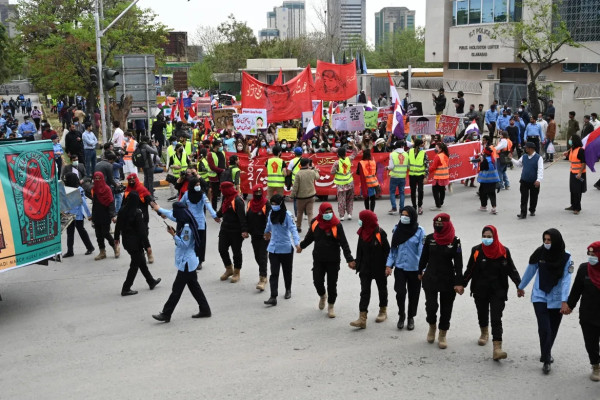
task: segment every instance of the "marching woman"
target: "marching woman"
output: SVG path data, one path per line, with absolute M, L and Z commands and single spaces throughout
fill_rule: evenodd
M 568 306 L 567 302 L 573 269 L 573 263 L 569 252 L 565 250 L 565 244 L 559 231 L 555 229 L 549 229 L 543 233 L 543 245 L 537 248 L 531 256 L 518 291 L 518 297 L 524 297 L 524 290 L 532 279 L 536 276 L 531 298 L 537 319 L 541 353 L 540 361 L 543 365 L 543 370 L 547 375 L 551 370 L 551 364 L 554 360 L 550 354 L 562 319 L 562 314 L 568 311 Z
M 488 197 L 492 207 L 491 214 L 497 214 L 496 205 L 496 185 L 500 180 L 497 167 L 497 159 L 495 158 L 493 149 L 489 147 L 485 147 L 480 157 L 479 171 L 478 173 L 477 180 L 480 184 L 479 191 L 479 195 L 481 203 L 481 207 L 477 210 L 485 212 L 487 210 Z
M 600 339 L 600 266 L 599 262 L 600 252 L 600 240 L 588 246 L 588 262 L 580 265 L 570 294 L 568 300 L 569 311 L 564 314 L 570 314 L 581 298 L 581 305 L 579 313 L 581 327 L 587 352 L 593 369 L 590 379 L 597 382 L 600 381 L 600 349 L 599 345 Z
M 79 190 L 82 200 L 82 204 L 75 207 L 67 212 L 76 215 L 76 220 L 67 227 L 67 252 L 62 256 L 65 258 L 74 256 L 73 250 L 75 229 L 77 229 L 80 237 L 87 249 L 85 255 L 89 255 L 93 253 L 95 249 L 84 226 L 84 211 L 88 218 L 91 219 L 91 215 L 86 200 L 84 188 L 81 189 L 79 177 L 74 173 L 67 173 L 65 176 L 65 184 L 67 187 L 76 188 Z
M 130 174 L 127 178 L 128 183 L 124 195 L 124 202 L 126 202 L 130 193 L 134 191 L 138 193 L 139 197 L 138 207 L 140 208 L 147 231 L 149 228 L 149 206 L 154 200 L 152 195 L 144 185 L 140 182 L 137 174 Z M 151 246 L 147 246 L 146 250 L 148 255 L 148 263 L 151 264 L 154 262 L 154 258 Z
M 323 310 L 327 300 L 328 306 L 328 314 L 329 318 L 335 318 L 334 306 L 337 296 L 337 284 L 340 265 L 340 248 L 343 250 L 346 261 L 350 267 L 355 265 L 353 257 L 340 220 L 335 215 L 331 203 L 324 202 L 320 205 L 317 217 L 312 220 L 307 235 L 300 244 L 301 249 L 307 248 L 311 243 L 315 243 L 313 251 L 313 282 L 319 296 L 320 296 L 319 309 Z M 327 275 L 327 292 L 325 288 L 325 275 Z
M 352 155 L 347 155 L 346 149 L 345 147 L 337 150 L 338 159 L 333 164 L 331 168 L 331 174 L 334 175 L 334 183 L 337 188 L 338 212 L 342 222 L 347 214 L 349 221 L 352 217 L 354 198 L 354 183 L 352 169 L 352 163 L 357 154 L 355 146 Z
M 481 243 L 473 248 L 464 274 L 463 287 L 467 286 L 471 280 L 471 294 L 475 301 L 481 333 L 478 343 L 481 347 L 486 345 L 489 339 L 489 322 L 491 318 L 493 345 L 493 360 L 506 359 L 507 353 L 502 350 L 502 336 L 503 332 L 502 321 L 502 315 L 505 308 L 509 286 L 508 277 L 512 280 L 518 289 L 521 279 L 512 259 L 509 249 L 503 246 L 499 240 L 497 231 L 494 226 L 488 225 L 483 228 Z
M 243 200 L 235 189 L 233 183 L 229 182 L 223 182 L 220 186 L 220 191 L 223 195 L 222 205 L 217 214 L 217 218 L 222 218 L 222 222 L 219 234 L 218 250 L 224 264 L 226 271 L 220 278 L 221 282 L 231 277 L 231 283 L 237 283 L 240 279 L 240 274 L 242 266 L 242 244 L 244 239 L 249 237 L 249 231 L 245 209 L 245 204 Z M 229 253 L 229 247 L 231 247 L 233 254 L 233 265 Z
M 587 191 L 586 165 L 585 154 L 581 138 L 577 135 L 572 135 L 569 143 L 572 147 L 563 155 L 570 161 L 570 180 L 571 206 L 566 208 L 567 211 L 573 211 L 574 215 L 579 215 L 581 211 L 581 204 L 582 194 Z
M 435 203 L 435 207 L 430 208 L 431 211 L 441 211 L 445 198 L 445 190 L 449 183 L 449 152 L 447 146 L 442 142 L 436 143 L 435 149 L 436 155 L 429 169 L 429 172 L 434 174 L 433 179 L 432 190 Z
M 283 269 L 284 282 L 286 290 L 284 298 L 287 299 L 291 298 L 292 273 L 293 265 L 293 251 L 295 246 L 297 252 L 301 252 L 300 239 L 293 218 L 293 214 L 287 211 L 283 196 L 279 194 L 275 194 L 270 199 L 272 211 L 270 213 L 264 235 L 264 239 L 270 241 L 267 249 L 269 253 L 269 259 L 271 267 L 270 285 L 271 291 L 270 297 L 264 304 L 273 306 L 277 306 L 279 271 Z
M 128 199 L 121 208 L 118 215 L 114 236 L 115 245 L 119 245 L 121 233 L 123 237 L 123 246 L 130 255 L 131 259 L 130 267 L 125 281 L 123 285 L 121 295 L 124 296 L 135 295 L 139 292 L 131 290 L 131 289 L 138 271 L 140 269 L 148 284 L 151 291 L 161 282 L 161 278 L 155 280 L 149 270 L 144 255 L 144 250 L 150 248 L 147 225 L 143 218 L 142 212 L 139 208 L 140 196 L 135 190 L 129 193 Z
M 376 198 L 380 192 L 380 188 L 377 176 L 377 167 L 376 163 L 372 158 L 371 150 L 364 150 L 361 161 L 359 162 L 356 173 L 360 176 L 361 188 L 361 192 L 364 199 L 365 209 L 367 210 L 374 211 Z
M 422 253 L 425 235 L 425 230 L 418 223 L 418 212 L 412 207 L 408 206 L 401 209 L 400 223 L 395 226 L 392 234 L 391 249 L 386 264 L 386 275 L 390 276 L 393 272 L 395 280 L 394 288 L 396 292 L 396 298 L 399 310 L 399 320 L 397 324 L 397 329 L 403 329 L 407 315 L 408 317 L 407 330 L 414 330 L 414 318 L 417 312 L 421 288 L 421 282 L 419 278 L 419 261 Z M 405 301 L 408 292 L 408 316 L 406 312 Z
M 255 259 L 259 267 L 259 281 L 255 288 L 263 292 L 267 283 L 267 273 L 268 253 L 267 248 L 270 242 L 264 239 L 264 234 L 267 224 L 268 216 L 271 210 L 271 204 L 266 197 L 265 188 L 262 184 L 252 186 L 253 194 L 252 200 L 248 203 L 247 218 L 252 245 Z
M 440 310 L 438 345 L 440 349 L 447 349 L 446 335 L 450 327 L 453 305 L 457 293 L 461 295 L 464 293 L 462 268 L 463 270 L 462 249 L 460 240 L 455 234 L 454 227 L 448 214 L 440 213 L 434 219 L 434 233 L 426 236 L 424 245 L 419 265 L 419 278 L 422 282 L 426 298 L 426 319 L 429 325 L 429 331 L 427 335 L 427 341 L 432 344 L 435 340 L 438 307 Z
M 116 215 L 114 198 L 110 188 L 106 183 L 102 172 L 95 172 L 93 175 L 92 202 L 93 200 L 92 211 L 92 220 L 100 252 L 95 258 L 96 261 L 101 260 L 106 258 L 105 239 L 113 249 L 116 258 L 120 257 L 120 250 L 119 245 L 114 242 L 113 238 L 110 234 L 110 228 L 111 220 L 116 223 Z
M 359 307 L 359 319 L 350 323 L 351 326 L 363 329 L 367 327 L 367 319 L 368 307 L 370 302 L 372 281 L 375 280 L 378 289 L 380 310 L 376 320 L 377 324 L 387 319 L 387 312 L 388 298 L 386 268 L 386 262 L 390 252 L 390 248 L 386 233 L 378 224 L 377 215 L 371 211 L 364 210 L 359 213 L 359 222 L 360 228 L 357 233 L 359 236 L 357 248 L 357 257 L 354 265 L 349 265 L 350 269 L 355 269 L 359 276 L 361 285 L 361 289 Z

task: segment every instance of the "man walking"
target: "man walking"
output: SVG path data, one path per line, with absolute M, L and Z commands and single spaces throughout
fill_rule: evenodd
M 399 140 L 394 143 L 394 151 L 390 155 L 389 164 L 387 168 L 390 172 L 390 181 L 389 188 L 392 207 L 388 214 L 395 215 L 398 209 L 396 205 L 396 188 L 399 192 L 400 200 L 399 210 L 404 209 L 406 176 L 408 167 L 408 156 L 404 149 L 405 144 L 403 140 Z
M 569 118 L 567 130 L 567 148 L 569 149 L 572 147 L 569 143 L 572 135 L 576 134 L 580 129 L 579 123 L 575 118 L 576 114 L 574 111 L 570 111 L 569 114 Z
M 97 154 L 96 156 L 96 149 L 98 141 L 92 129 L 92 123 L 85 123 L 85 130 L 82 136 L 85 158 L 86 174 L 91 177 L 95 171 Z
M 595 130 L 594 127 L 591 122 L 591 118 L 590 115 L 585 115 L 584 118 L 584 124 L 582 130 L 581 138 L 583 139 L 584 138 Z
M 530 202 L 529 210 L 532 217 L 535 216 L 541 182 L 543 179 L 543 161 L 541 157 L 535 150 L 535 144 L 531 142 L 527 142 L 525 146 L 526 155 L 523 156 L 517 161 L 513 159 L 511 154 L 509 154 L 513 165 L 523 168 L 520 182 L 521 204 L 521 212 L 516 216 L 520 219 L 527 219 L 527 209 L 529 198 Z
M 408 156 L 409 180 L 411 195 L 412 206 L 418 211 L 418 215 L 422 215 L 423 211 L 422 207 L 423 203 L 423 196 L 424 192 L 423 190 L 424 182 L 427 172 L 427 157 L 426 152 L 422 147 L 424 142 L 420 139 L 416 139 L 414 142 L 414 148 L 410 149 Z M 417 193 L 418 195 L 418 204 L 417 201 Z
M 485 117 L 485 122 L 488 128 L 490 138 L 493 140 L 495 131 L 496 129 L 496 125 L 498 117 L 498 113 L 496 110 L 496 106 L 497 105 L 493 104 L 489 107 L 491 108 L 486 112 Z
M 432 94 L 433 100 L 435 104 L 435 107 L 436 115 L 441 115 L 446 107 L 446 98 L 444 92 L 445 92 L 444 88 L 440 88 L 438 91 L 439 95 L 435 97 L 435 94 Z
M 144 161 L 143 174 L 144 172 L 144 185 L 147 190 L 154 196 L 154 186 L 153 184 L 154 180 L 153 178 L 155 165 L 154 164 L 154 155 L 158 155 L 158 151 L 150 142 L 150 138 L 146 135 L 141 135 L 141 151 Z
M 300 161 L 300 168 L 295 176 L 294 182 L 291 193 L 291 197 L 297 200 L 297 213 L 296 224 L 298 232 L 302 232 L 302 223 L 305 210 L 308 217 L 308 221 L 312 221 L 313 217 L 313 212 L 316 194 L 315 183 L 320 177 L 319 171 L 313 166 L 308 167 L 311 162 L 308 158 L 302 158 Z
M 548 154 L 547 150 L 550 144 L 554 141 L 556 133 L 556 124 L 554 120 L 554 114 L 548 114 L 549 121 L 548 126 L 546 133 L 546 139 L 544 142 L 545 162 L 553 162 L 553 153 Z
M 543 133 L 539 124 L 537 124 L 535 119 L 533 116 L 530 118 L 530 122 L 526 127 L 524 135 L 524 143 L 530 142 L 534 144 L 535 146 L 536 153 L 540 154 L 540 143 L 544 141 Z

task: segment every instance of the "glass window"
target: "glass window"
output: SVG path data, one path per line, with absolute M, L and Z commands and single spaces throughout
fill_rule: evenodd
M 507 0 L 495 0 L 494 13 L 494 22 L 506 22 L 507 20 Z
M 467 25 L 468 23 L 468 1 L 466 0 L 456 1 L 457 5 L 457 25 Z
M 480 70 L 481 68 L 481 64 L 479 63 L 470 63 L 469 65 L 469 69 L 472 70 Z
M 579 64 L 575 63 L 567 63 L 563 64 L 563 72 L 579 72 Z
M 458 68 L 458 63 L 454 62 L 450 62 L 448 68 L 451 70 L 457 70 Z
M 509 7 L 509 17 L 511 22 L 520 22 L 522 18 L 522 0 L 510 0 Z
M 481 0 L 470 0 L 469 11 L 469 24 L 477 24 L 481 23 Z
M 469 63 L 459 63 L 459 69 L 462 70 L 468 70 L 469 68 Z
M 481 12 L 482 18 L 481 17 L 482 23 L 493 23 L 494 21 L 494 0 L 482 0 L 482 10 Z
M 597 67 L 599 66 L 598 65 L 594 63 L 581 63 L 580 66 L 580 72 L 586 72 L 595 73 L 598 71 Z
M 274 84 L 274 83 L 277 79 L 278 78 L 278 74 L 267 74 L 267 83 L 270 85 Z
M 456 19 L 457 11 L 457 2 L 453 2 L 453 9 L 452 16 L 453 18 L 452 25 L 455 26 L 457 25 Z
M 492 69 L 492 63 L 481 63 L 481 70 L 487 70 L 491 71 Z

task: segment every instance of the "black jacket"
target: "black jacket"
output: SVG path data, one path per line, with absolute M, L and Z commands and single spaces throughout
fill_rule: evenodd
M 352 256 L 350 248 L 341 223 L 336 226 L 337 232 L 337 237 L 334 237 L 333 232 L 326 232 L 317 225 L 313 232 L 312 225 L 316 222 L 316 218 L 310 222 L 308 231 L 303 241 L 301 241 L 300 246 L 303 249 L 307 248 L 311 243 L 315 243 L 312 255 L 314 261 L 323 262 L 340 263 L 340 247 L 343 251 L 347 264 L 354 260 Z
M 509 138 L 512 142 L 513 144 L 513 148 L 519 144 L 519 136 L 520 134 L 519 129 L 516 125 L 514 126 L 510 126 L 506 127 L 506 131 L 508 132 Z
M 593 125 L 589 122 L 584 124 L 581 134 L 581 138 L 583 139 L 584 138 L 588 135 L 594 131 L 594 129 Z
M 97 225 L 110 225 L 111 219 L 117 216 L 115 209 L 115 204 L 114 199 L 108 207 L 105 206 L 100 203 L 95 195 L 93 196 L 92 211 L 92 222 Z
M 358 98 L 358 102 L 361 103 L 362 103 L 366 104 L 367 102 L 366 94 L 362 93 L 361 93 Z
M 82 138 L 81 132 L 73 131 L 69 131 L 65 137 L 65 150 L 67 154 L 76 155 L 83 154 L 83 140 L 77 140 L 77 138 Z M 82 161 L 84 160 L 79 160 Z
M 419 266 L 419 273 L 423 275 L 422 281 L 424 290 L 441 291 L 446 291 L 453 290 L 455 286 L 463 286 L 463 275 L 462 271 L 463 267 L 461 240 L 456 236 L 450 245 L 439 245 L 433 237 L 433 233 L 426 236 Z
M 95 168 L 95 172 L 100 172 L 104 175 L 105 181 L 110 188 L 114 190 L 116 188 L 116 184 L 114 180 L 113 171 L 113 165 L 107 161 L 103 160 L 98 163 L 97 163 Z
M 249 227 L 247 221 L 245 208 L 245 204 L 242 198 L 238 196 L 235 199 L 235 211 L 233 207 L 229 207 L 225 213 L 222 212 L 222 207 L 218 207 L 217 216 L 222 219 L 219 235 L 237 234 L 241 235 L 242 232 L 249 232 Z
M 129 252 L 146 249 L 151 247 L 148 238 L 147 224 L 144 222 L 142 213 L 138 208 L 133 222 L 120 219 L 117 219 L 117 221 L 114 232 L 114 240 L 119 241 L 121 233 L 123 237 L 122 245 Z
M 268 201 L 265 205 L 265 213 L 262 212 L 262 210 L 258 213 L 254 213 L 249 207 L 246 215 L 250 235 L 264 235 L 267 223 L 267 219 L 269 214 L 271 210 L 271 205 Z
M 438 112 L 443 112 L 446 107 L 446 98 L 444 94 L 439 94 L 435 99 L 435 111 Z
M 380 243 L 375 234 L 371 242 L 366 242 L 361 238 L 358 239 L 356 263 L 356 272 L 367 273 L 371 273 L 373 278 L 380 278 L 385 277 L 386 263 L 390 251 L 390 247 L 386 232 L 383 229 L 379 228 L 379 232 L 381 236 L 381 241 Z
M 509 277 L 518 288 L 521 278 L 515 266 L 508 248 L 506 248 L 506 256 L 496 259 L 488 259 L 483 252 L 483 245 L 481 244 L 472 248 L 471 254 L 463 278 L 463 286 L 466 288 L 471 280 L 471 292 L 472 296 L 484 296 L 493 291 L 495 293 L 506 300 L 509 287 L 508 277 Z
M 581 321 L 595 325 L 600 327 L 600 289 L 593 284 L 588 273 L 588 263 L 584 263 L 579 266 L 567 303 L 571 309 L 575 309 L 578 302 L 581 299 L 579 315 Z

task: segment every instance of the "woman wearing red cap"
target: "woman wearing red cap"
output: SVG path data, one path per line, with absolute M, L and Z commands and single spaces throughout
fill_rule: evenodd
M 500 180 L 497 167 L 497 161 L 494 155 L 493 149 L 489 147 L 485 147 L 480 157 L 479 172 L 477 178 L 478 183 L 480 183 L 479 191 L 479 195 L 481 203 L 480 211 L 486 212 L 488 208 L 487 207 L 488 197 L 492 207 L 491 214 L 497 214 L 496 205 L 496 185 Z
M 221 208 L 217 212 L 217 217 L 222 219 L 219 235 L 218 249 L 226 270 L 224 274 L 220 277 L 220 281 L 225 281 L 231 276 L 231 283 L 239 282 L 242 265 L 242 244 L 244 239 L 249 237 L 245 206 L 244 202 L 231 182 L 224 182 L 220 184 L 220 191 L 223 195 Z M 233 262 L 232 264 L 228 249 L 231 247 L 233 255 Z
M 426 298 L 426 319 L 429 325 L 429 331 L 427 337 L 427 341 L 432 344 L 435 340 L 438 307 L 440 311 L 438 344 L 440 349 L 447 349 L 446 332 L 450 327 L 450 322 L 454 301 L 457 293 L 462 295 L 464 291 L 463 284 L 463 270 L 462 249 L 460 240 L 455 234 L 455 230 L 448 214 L 440 213 L 434 219 L 434 233 L 426 236 L 424 246 L 419 265 L 419 278 L 422 282 Z
M 93 175 L 93 188 L 91 192 L 92 196 L 92 220 L 100 252 L 95 258 L 96 261 L 101 260 L 106 258 L 105 239 L 114 250 L 115 259 L 120 256 L 120 246 L 116 245 L 113 238 L 110 234 L 110 227 L 111 221 L 116 224 L 116 215 L 114 197 L 110 188 L 106 183 L 102 172 L 95 172 Z
M 363 329 L 367 328 L 366 327 L 368 308 L 370 301 L 372 279 L 376 282 L 379 294 L 379 304 L 380 310 L 375 322 L 384 322 L 387 318 L 387 308 L 388 300 L 386 267 L 386 263 L 390 250 L 390 246 L 388 241 L 386 232 L 379 227 L 376 214 L 368 210 L 364 210 L 359 213 L 359 222 L 360 228 L 357 233 L 359 237 L 357 248 L 357 257 L 354 265 L 349 265 L 350 269 L 355 269 L 359 275 L 361 283 L 361 288 L 359 308 L 360 313 L 358 320 L 350 323 L 351 326 Z
M 579 313 L 581 327 L 587 352 L 593 369 L 590 379 L 596 382 L 600 381 L 600 269 L 600 241 L 597 241 L 588 246 L 588 262 L 580 264 L 570 295 L 567 302 L 569 307 L 565 314 L 570 314 L 576 306 L 578 301 L 581 299 L 581 305 Z
M 300 245 L 301 250 L 307 248 L 313 241 L 315 245 L 313 252 L 313 282 L 318 294 L 320 298 L 319 305 L 320 310 L 324 309 L 326 300 L 328 303 L 328 314 L 329 318 L 335 318 L 334 306 L 337 296 L 337 284 L 340 265 L 340 248 L 343 250 L 346 261 L 351 268 L 355 265 L 353 257 L 341 223 L 335 215 L 331 204 L 327 202 L 320 204 L 318 216 L 310 221 L 308 233 Z M 325 289 L 325 275 L 327 275 L 327 292 Z
M 252 186 L 253 194 L 252 200 L 248 202 L 247 214 L 247 218 L 250 236 L 256 262 L 259 266 L 259 281 L 255 288 L 263 292 L 267 283 L 267 271 L 268 253 L 267 249 L 269 241 L 264 239 L 264 232 L 267 225 L 267 219 L 271 209 L 271 205 L 265 193 L 265 187 L 261 184 Z
M 508 277 L 512 280 L 518 289 L 521 279 L 512 259 L 509 249 L 503 246 L 499 240 L 497 231 L 494 226 L 488 225 L 483 228 L 481 243 L 473 248 L 464 274 L 463 287 L 467 286 L 471 280 L 471 294 L 475 301 L 481 333 L 478 343 L 481 347 L 486 345 L 489 339 L 489 322 L 491 318 L 493 342 L 493 360 L 505 359 L 507 355 L 502 349 L 502 314 L 505 307 L 509 286 Z

